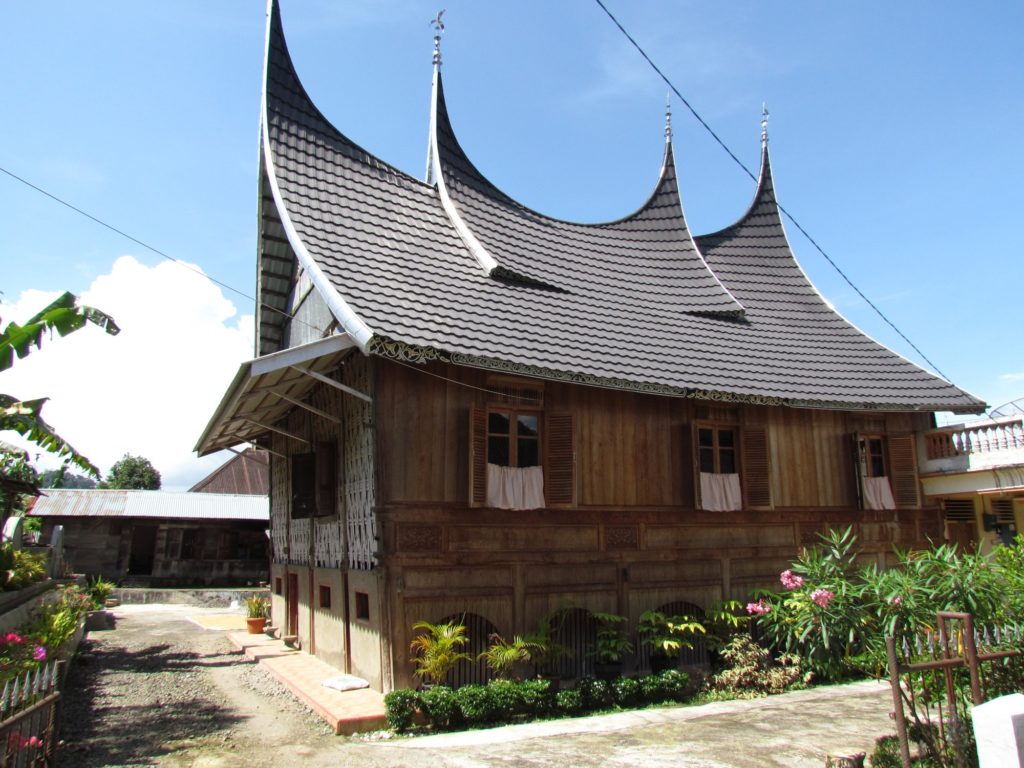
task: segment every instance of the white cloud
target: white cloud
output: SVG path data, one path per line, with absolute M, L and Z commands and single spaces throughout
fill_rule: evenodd
M 1000 381 L 1011 382 L 1024 382 L 1024 372 L 1010 372 L 1001 374 L 997 377 Z
M 112 315 L 122 331 L 113 337 L 90 325 L 65 338 L 44 339 L 43 347 L 0 375 L 0 391 L 24 399 L 50 397 L 42 416 L 67 440 L 105 472 L 126 452 L 147 457 L 162 474 L 164 489 L 184 490 L 225 460 L 224 455 L 197 459 L 192 449 L 240 363 L 252 356 L 254 316 L 241 315 L 216 284 L 178 264 L 163 262 L 149 268 L 130 256 L 122 256 L 80 296 L 82 302 Z M 26 290 L 15 303 L 0 307 L 3 322 L 26 319 L 58 295 Z M 41 453 L 38 464 L 49 468 L 56 463 Z M 2 439 L 17 442 L 10 432 Z

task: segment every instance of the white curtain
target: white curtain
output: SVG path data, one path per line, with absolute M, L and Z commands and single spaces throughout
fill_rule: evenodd
M 896 505 L 888 477 L 883 476 L 875 477 L 862 477 L 865 509 L 880 510 L 896 510 Z
M 522 468 L 500 466 L 488 463 L 487 488 L 487 506 L 495 508 L 524 510 L 541 508 L 545 506 L 542 468 L 538 466 Z
M 709 511 L 733 511 L 742 509 L 742 502 L 739 475 L 735 473 L 726 474 L 700 472 L 701 509 Z

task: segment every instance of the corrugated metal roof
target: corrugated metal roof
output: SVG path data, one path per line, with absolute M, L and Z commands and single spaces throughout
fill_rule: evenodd
M 36 502 L 30 514 L 37 516 L 147 518 L 269 521 L 269 497 L 263 496 L 232 494 L 123 490 L 48 489 Z

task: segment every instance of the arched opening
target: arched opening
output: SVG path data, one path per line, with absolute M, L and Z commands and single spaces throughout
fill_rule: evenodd
M 540 672 L 564 679 L 576 679 L 594 674 L 594 654 L 596 646 L 596 637 L 597 623 L 589 611 L 582 608 L 566 608 L 556 612 L 551 618 L 551 643 L 554 649 L 550 654 L 550 660 Z

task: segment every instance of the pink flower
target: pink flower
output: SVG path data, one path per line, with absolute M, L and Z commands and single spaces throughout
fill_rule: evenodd
M 835 597 L 834 593 L 826 589 L 820 588 L 815 590 L 811 594 L 811 600 L 823 609 L 827 608 L 832 599 Z
M 25 746 L 32 748 L 38 748 L 43 746 L 43 741 L 38 737 L 33 735 L 29 737 L 25 743 Z
M 785 570 L 780 575 L 780 580 L 784 587 L 791 590 L 801 587 L 803 585 L 804 581 L 802 577 L 793 573 L 791 570 Z
M 904 599 L 900 596 L 898 594 L 889 601 L 891 605 L 897 606 L 901 605 Z
M 3 639 L 4 643 L 9 644 L 20 644 L 24 642 L 24 638 L 16 633 L 10 632 L 5 635 Z
M 33 652 L 33 659 L 37 661 L 41 661 L 45 660 L 47 656 L 46 648 L 40 645 L 36 645 Z
M 772 607 L 762 599 L 755 603 L 748 603 L 746 606 L 746 610 L 749 615 L 763 615 L 769 613 Z

